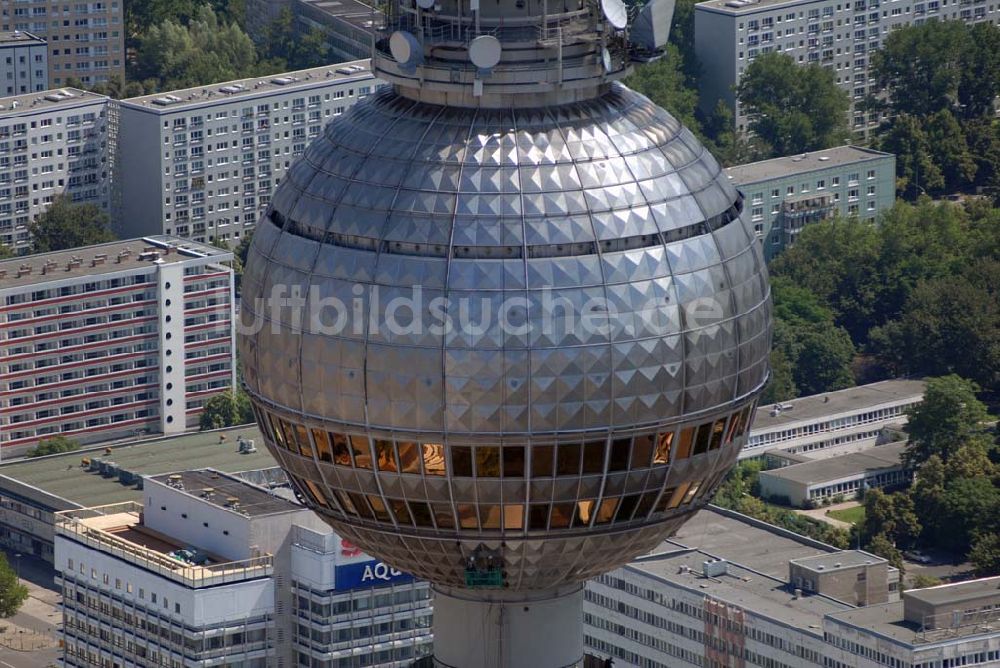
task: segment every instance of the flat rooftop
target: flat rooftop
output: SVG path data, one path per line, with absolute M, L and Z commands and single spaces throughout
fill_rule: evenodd
M 881 563 L 888 563 L 886 559 L 877 556 L 860 550 L 846 550 L 835 553 L 818 555 L 804 558 L 789 560 L 794 564 L 815 572 L 831 572 L 843 568 L 853 568 Z
M 124 107 L 140 108 L 166 114 L 182 109 L 218 102 L 244 98 L 249 99 L 269 94 L 286 92 L 327 82 L 342 80 L 360 80 L 373 77 L 368 59 L 331 64 L 308 69 L 218 83 L 124 99 L 119 103 Z
M 811 4 L 815 0 L 709 0 L 695 5 L 695 10 L 711 11 L 736 15 L 750 13 L 773 8 L 789 6 L 797 6 Z
M 738 564 L 728 563 L 726 574 L 711 578 L 703 577 L 702 564 L 711 556 L 702 550 L 679 550 L 674 552 L 642 559 L 626 567 L 632 570 L 642 572 L 675 585 L 740 607 L 751 613 L 769 618 L 818 637 L 823 637 L 822 620 L 825 615 L 850 610 L 849 605 L 821 595 L 800 596 L 796 598 L 792 590 L 784 579 L 767 576 Z
M 976 601 L 992 596 L 1000 598 L 1000 575 L 976 580 L 947 584 L 916 590 L 910 590 L 903 593 L 904 597 L 936 606 Z
M 846 413 L 858 412 L 888 404 L 921 399 L 927 386 L 923 380 L 887 380 L 837 391 L 804 397 L 781 403 L 786 407 L 775 415 L 771 415 L 773 405 L 759 406 L 756 410 L 750 433 L 759 433 L 776 429 L 783 429 L 801 422 L 815 422 L 824 418 Z
M 925 630 L 918 624 L 904 620 L 904 601 L 900 601 L 854 609 L 830 614 L 829 618 L 832 622 L 844 624 L 857 628 L 868 634 L 875 634 L 911 646 L 918 646 L 937 642 L 952 643 L 957 639 L 978 635 L 996 635 L 1000 626 L 996 620 L 983 623 L 971 623 L 953 627 Z M 979 581 L 973 581 L 965 584 L 974 584 Z M 904 597 L 911 592 L 903 592 Z
M 374 11 L 372 6 L 357 0 L 297 0 L 303 4 L 316 8 L 324 13 L 348 23 L 357 28 L 370 32 L 374 26 L 381 25 L 382 15 L 381 11 Z
M 104 103 L 110 99 L 106 96 L 74 88 L 62 88 L 23 94 L 15 96 L 0 97 L 0 121 L 6 120 L 29 114 L 85 104 Z
M 892 157 L 891 154 L 856 146 L 847 145 L 814 152 L 782 157 L 730 167 L 725 170 L 727 176 L 737 185 L 747 185 L 763 181 L 853 164 Z
M 797 540 L 787 532 L 742 520 L 710 507 L 700 511 L 690 520 L 684 524 L 674 536 L 663 543 L 657 551 L 671 551 L 680 548 L 696 549 L 712 556 L 736 563 L 774 578 L 783 579 L 788 576 L 787 561 L 831 553 L 839 553 L 833 546 L 818 547 L 801 539 Z
M 787 480 L 806 485 L 842 479 L 871 470 L 886 469 L 900 466 L 902 454 L 907 444 L 904 440 L 838 456 L 801 463 L 767 471 L 761 471 L 761 475 Z
M 197 258 L 211 258 L 220 262 L 232 260 L 234 254 L 214 246 L 172 236 L 160 235 L 113 242 L 54 252 L 22 256 L 0 261 L 0 291 L 78 277 L 89 277 L 124 271 L 138 267 L 150 267 L 154 261 L 161 260 L 165 265 Z
M 52 496 L 82 507 L 92 507 L 128 501 L 142 501 L 142 492 L 133 484 L 122 484 L 118 479 L 90 471 L 80 464 L 83 458 L 103 457 L 116 463 L 119 468 L 141 475 L 155 475 L 175 471 L 186 462 L 230 473 L 276 467 L 276 463 L 267 451 L 256 425 L 247 425 L 218 431 L 200 432 L 111 446 L 111 455 L 104 455 L 105 447 L 7 463 L 0 465 L 0 490 L 13 489 L 18 495 L 36 497 L 39 502 L 48 505 Z M 239 436 L 255 440 L 257 452 L 250 454 L 239 454 L 236 441 Z M 220 443 L 220 436 L 226 439 Z
M 30 43 L 35 43 L 39 45 L 46 45 L 45 40 L 29 32 L 21 31 L 0 31 L 0 46 L 11 45 L 16 45 Z
M 181 471 L 150 476 L 152 480 L 199 498 L 202 502 L 235 511 L 250 517 L 257 517 L 276 514 L 301 511 L 302 507 L 243 480 L 211 469 Z

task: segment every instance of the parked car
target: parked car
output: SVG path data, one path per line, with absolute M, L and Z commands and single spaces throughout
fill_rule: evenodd
M 929 564 L 933 562 L 932 558 L 918 551 L 914 551 L 910 550 L 903 553 L 904 558 L 919 564 Z

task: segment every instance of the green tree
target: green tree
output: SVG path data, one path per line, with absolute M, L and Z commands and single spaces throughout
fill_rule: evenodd
M 881 489 L 873 488 L 865 492 L 864 499 L 865 513 L 861 528 L 862 543 L 868 543 L 876 536 L 881 534 L 891 538 L 895 532 L 895 520 L 894 505 L 892 497 L 885 494 Z
M 910 114 L 920 118 L 927 118 L 940 110 L 953 108 L 958 105 L 962 55 L 968 48 L 969 34 L 964 22 L 947 21 L 943 22 L 929 22 L 920 26 L 911 26 L 892 31 L 884 40 L 881 48 L 871 54 L 872 77 L 879 83 L 879 90 L 888 91 L 889 105 L 895 113 Z
M 958 91 L 959 107 L 965 118 L 977 118 L 993 116 L 994 100 L 1000 92 L 1000 28 L 992 23 L 982 22 L 967 26 L 970 36 L 967 49 L 963 53 L 960 72 L 961 77 Z
M 15 255 L 14 251 L 9 247 L 0 242 L 0 259 L 6 259 L 14 257 Z
M 57 195 L 47 210 L 40 215 L 30 226 L 33 249 L 36 253 L 55 251 L 108 242 L 115 240 L 115 235 L 111 232 L 109 215 L 93 204 L 75 204 L 68 195 Z
M 964 555 L 969 552 L 974 536 L 997 531 L 997 515 L 1000 511 L 1000 490 L 988 479 L 984 477 L 964 478 L 948 482 L 943 499 L 943 510 L 946 521 L 938 535 L 939 544 L 948 549 Z
M 259 74 L 256 50 L 253 43 L 236 23 L 221 21 L 209 5 L 201 5 L 186 25 L 169 18 L 147 28 L 138 39 L 135 78 L 150 82 L 154 90 L 185 88 L 211 84 Z
M 935 162 L 941 171 L 946 191 L 953 192 L 969 186 L 976 176 L 977 166 L 969 149 L 964 130 L 951 111 L 942 108 L 927 120 L 927 138 L 933 152 Z
M 909 549 L 916 545 L 923 531 L 923 526 L 919 516 L 912 496 L 907 492 L 899 492 L 891 495 L 893 518 L 893 534 L 894 544 L 903 549 Z
M 249 398 L 244 392 L 238 390 L 224 392 L 210 398 L 206 403 L 200 419 L 200 429 L 205 430 L 217 429 L 250 423 L 255 420 L 251 408 Z
M 1000 532 L 1000 528 L 994 527 L 992 531 L 980 534 L 974 538 L 969 554 L 969 559 L 978 577 L 988 577 L 1000 575 Z
M 38 445 L 26 452 L 26 457 L 37 457 L 79 450 L 80 446 L 79 442 L 61 435 L 57 435 L 40 441 Z
M 668 111 L 686 126 L 697 134 L 701 132 L 700 124 L 695 115 L 698 99 L 697 91 L 689 85 L 684 73 L 680 67 L 682 60 L 676 46 L 669 43 L 666 48 L 666 55 L 661 59 L 636 66 L 633 74 L 624 80 L 625 84 L 634 90 L 650 98 L 654 103 Z
M 899 569 L 901 573 L 905 572 L 905 566 L 901 552 L 891 541 L 886 535 L 880 533 L 873 537 L 866 547 L 868 551 L 876 555 L 887 559 L 891 565 Z
M 914 575 L 909 589 L 919 589 L 937 586 L 943 583 L 939 578 L 929 575 L 923 574 Z
M 983 433 L 990 416 L 985 405 L 976 397 L 977 385 L 954 374 L 928 380 L 923 401 L 907 411 L 909 439 L 904 456 L 909 465 L 920 467 L 931 457 L 936 455 L 943 464 L 947 464 L 950 457 L 963 445 Z
M 770 146 L 774 155 L 785 155 L 823 149 L 843 143 L 849 135 L 847 126 L 848 96 L 837 85 L 832 71 L 817 64 L 801 66 L 790 56 L 775 51 L 757 57 L 746 69 L 737 87 L 737 98 L 748 116 L 751 130 L 765 143 Z
M 8 618 L 16 614 L 29 595 L 29 591 L 26 585 L 22 584 L 17 574 L 10 566 L 5 554 L 0 551 L 0 617 Z
M 920 194 L 928 192 L 938 192 L 944 189 L 945 179 L 941 169 L 935 161 L 931 144 L 923 122 L 916 117 L 905 113 L 901 113 L 890 121 L 887 129 L 883 131 L 877 142 L 877 147 L 883 151 L 893 153 L 896 157 L 897 193 L 910 200 L 916 200 Z
M 238 295 L 240 291 L 243 274 L 248 258 L 249 252 L 253 237 L 253 229 L 245 232 L 234 250 L 234 273 L 236 284 L 236 291 Z
M 984 387 L 995 388 L 1000 382 L 1000 284 L 993 282 L 1000 279 L 1000 262 L 984 261 L 970 265 L 962 275 L 939 278 L 919 283 L 910 294 L 900 318 L 872 331 L 872 351 L 899 373 L 943 374 L 954 373 L 973 379 Z
M 779 349 L 775 349 L 770 352 L 771 376 L 768 383 L 760 399 L 761 404 L 768 404 L 784 402 L 799 396 L 793 377 L 794 369 L 785 354 Z
M 916 472 L 914 482 L 909 492 L 914 504 L 915 509 L 922 521 L 921 542 L 932 544 L 940 533 L 947 521 L 944 515 L 945 467 L 939 455 L 931 455 Z

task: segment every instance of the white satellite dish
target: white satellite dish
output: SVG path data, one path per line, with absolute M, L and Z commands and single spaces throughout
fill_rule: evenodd
M 495 37 L 488 35 L 482 35 L 472 40 L 468 50 L 470 61 L 478 68 L 482 70 L 490 70 L 500 62 L 502 47 L 500 41 Z
M 606 72 L 612 72 L 612 60 L 610 52 L 606 47 L 602 51 L 602 60 L 603 66 Z
M 413 67 L 422 61 L 422 48 L 418 40 L 413 34 L 406 31 L 395 31 L 390 37 L 389 43 L 390 51 L 394 59 L 402 66 L 406 68 Z
M 601 0 L 601 7 L 604 15 L 609 23 L 616 29 L 623 29 L 627 27 L 628 21 L 627 8 L 622 0 Z
M 430 9 L 434 7 L 436 0 L 416 0 L 418 6 L 423 9 Z

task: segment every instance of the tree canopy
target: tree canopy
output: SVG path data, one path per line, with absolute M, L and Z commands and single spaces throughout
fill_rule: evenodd
M 17 574 L 10 565 L 4 553 L 0 551 L 0 617 L 8 618 L 16 614 L 29 595 L 29 590 L 20 580 Z
M 872 76 L 886 96 L 868 99 L 869 108 L 887 108 L 894 115 L 881 130 L 877 146 L 897 155 L 898 190 L 905 197 L 914 199 L 924 192 L 937 195 L 980 187 L 1000 203 L 1000 131 L 992 121 L 993 101 L 1000 92 L 1000 27 L 987 22 L 968 24 L 962 21 L 942 21 L 904 27 L 890 33 L 879 50 L 872 53 Z
M 10 258 L 15 256 L 14 252 L 11 248 L 7 246 L 0 242 L 0 259 L 5 259 Z
M 790 56 L 775 51 L 758 56 L 746 69 L 737 86 L 737 99 L 747 114 L 752 132 L 763 142 L 770 146 L 773 155 L 786 155 L 823 149 L 843 143 L 849 135 L 847 126 L 848 96 L 837 85 L 832 71 L 817 64 L 800 65 Z
M 37 446 L 27 451 L 26 457 L 37 457 L 79 450 L 80 446 L 79 442 L 73 439 L 60 435 L 56 435 L 41 441 Z
M 37 253 L 68 249 L 112 241 L 116 238 L 110 228 L 110 217 L 96 205 L 89 203 L 74 203 L 69 195 L 57 195 L 47 210 L 40 215 L 30 226 L 33 250 Z
M 217 429 L 250 423 L 254 421 L 254 417 L 248 396 L 241 390 L 223 392 L 210 398 L 206 403 L 200 419 L 200 429 L 205 430 Z
M 908 462 L 917 467 L 922 465 L 932 456 L 937 456 L 943 464 L 947 464 L 950 458 L 962 446 L 983 435 L 990 417 L 986 407 L 976 396 L 977 385 L 956 375 L 928 379 L 923 401 L 907 411 L 909 438 L 906 455 Z

